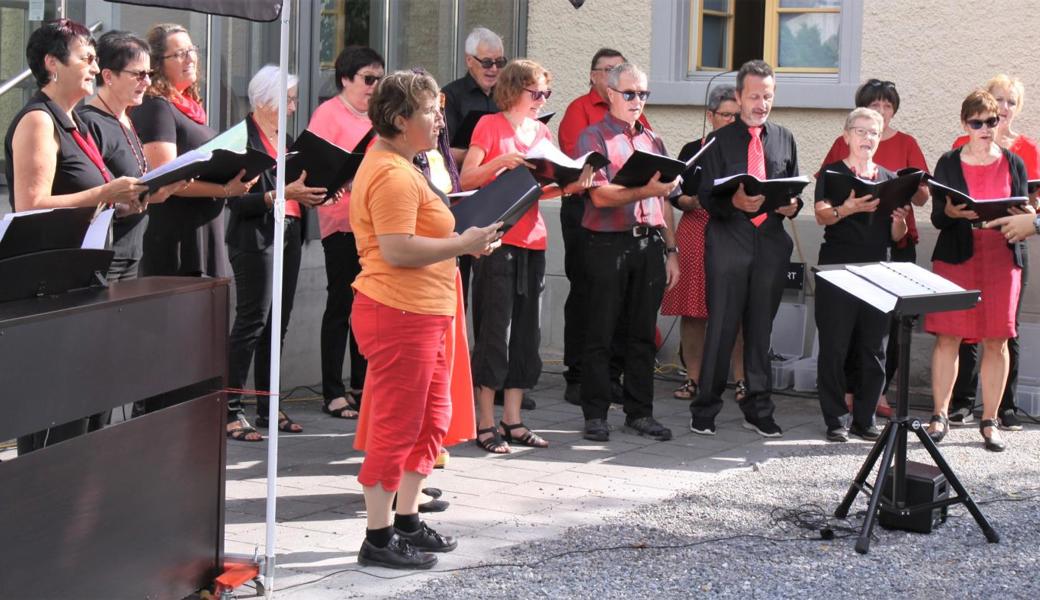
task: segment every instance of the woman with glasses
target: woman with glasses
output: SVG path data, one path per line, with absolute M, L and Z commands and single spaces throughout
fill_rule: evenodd
M 939 233 L 932 259 L 934 272 L 964 288 L 981 290 L 981 299 L 976 306 L 967 310 L 934 313 L 926 315 L 925 330 L 937 335 L 932 358 L 932 385 L 934 408 L 928 435 L 938 443 L 948 432 L 948 407 L 958 368 L 958 351 L 962 341 L 982 343 L 983 355 L 979 371 L 982 386 L 983 414 L 979 426 L 987 450 L 1000 452 L 1006 448 L 997 427 L 997 414 L 1008 371 L 1008 339 L 1016 335 L 1015 317 L 1020 291 L 1022 262 L 1019 254 L 999 230 L 979 228 L 977 213 L 954 203 L 947 194 L 936 191 L 933 201 L 931 220 Z M 1028 195 L 1026 168 L 1020 157 L 995 143 L 999 120 L 999 104 L 989 91 L 975 90 L 962 102 L 961 123 L 970 140 L 964 145 L 943 155 L 935 166 L 934 180 L 979 200 Z
M 679 253 L 680 277 L 675 287 L 665 292 L 661 307 L 661 315 L 681 316 L 680 339 L 682 358 L 688 374 L 688 380 L 673 392 L 673 398 L 691 400 L 698 394 L 699 369 L 702 357 L 707 318 L 706 281 L 704 266 L 705 233 L 709 217 L 698 202 L 696 196 L 679 196 L 672 201 L 683 213 L 677 227 L 676 238 Z M 733 122 L 739 114 L 734 85 L 724 85 L 713 88 L 708 99 L 707 113 L 713 131 Z M 746 394 L 743 364 L 743 343 L 739 334 L 732 355 L 733 368 L 736 381 L 736 399 L 741 402 Z M 687 160 L 700 150 L 705 140 L 700 138 L 686 144 L 679 153 L 679 160 Z
M 109 31 L 100 37 L 97 46 L 99 73 L 96 78 L 98 88 L 95 96 L 77 112 L 95 139 L 107 167 L 114 176 L 140 177 L 149 170 L 142 143 L 127 113 L 128 108 L 141 105 L 152 74 L 150 66 L 150 48 L 144 40 L 127 31 Z M 128 204 L 117 205 L 112 232 L 112 249 L 115 254 L 107 276 L 109 282 L 137 278 L 143 251 L 143 240 L 148 221 L 146 205 L 164 202 L 168 196 L 186 186 L 185 182 L 177 182 L 161 189 L 147 198 L 147 202 L 136 209 Z
M 474 261 L 474 278 L 472 287 L 475 343 L 472 354 L 473 379 L 477 390 L 477 445 L 490 453 L 509 453 L 509 441 L 527 446 L 545 448 L 549 443 L 524 425 L 520 416 L 523 391 L 535 386 L 541 373 L 540 344 L 540 298 L 544 283 L 547 231 L 537 204 L 534 204 L 502 238 L 502 247 L 491 255 Z M 503 68 L 494 90 L 494 99 L 503 112 L 482 116 L 475 129 L 460 175 L 462 189 L 475 189 L 490 183 L 501 171 L 525 166 L 524 154 L 539 143 L 554 139 L 548 127 L 536 118 L 550 96 L 551 73 L 532 60 L 516 59 Z M 496 390 L 504 390 L 503 416 L 497 427 L 494 420 L 494 398 Z M 587 186 L 587 182 L 574 182 L 565 193 L 574 193 Z
M 323 411 L 332 418 L 357 419 L 360 406 L 368 364 L 358 349 L 351 322 L 352 305 L 354 296 L 351 285 L 361 269 L 356 241 L 350 220 L 350 192 L 347 188 L 337 202 L 320 205 L 317 210 L 327 278 L 327 294 L 320 335 Z M 369 103 L 384 72 L 384 59 L 373 49 L 360 46 L 350 46 L 341 51 L 335 62 L 335 85 L 339 93 L 317 107 L 311 117 L 307 130 L 349 151 L 365 151 L 375 136 L 368 113 Z M 343 381 L 343 364 L 349 343 L 350 355 L 350 385 L 348 390 Z
M 874 423 L 875 408 L 885 381 L 885 349 L 890 317 L 817 277 L 815 316 L 819 337 L 818 380 L 819 399 L 827 431 L 826 440 L 834 442 L 846 442 L 851 434 L 866 440 L 876 440 L 880 434 Z M 819 177 L 815 192 L 815 214 L 817 223 L 825 226 L 824 239 L 819 252 L 819 265 L 826 265 L 884 261 L 891 243 L 906 236 L 909 207 L 896 209 L 890 217 L 881 218 L 874 215 L 880 200 L 867 196 L 839 197 L 827 187 L 826 177 Z M 820 172 L 831 171 L 852 177 L 880 182 L 895 178 L 896 174 L 873 160 L 884 134 L 884 119 L 880 113 L 860 106 L 848 114 L 842 138 L 849 154 L 840 160 L 824 165 Z M 847 407 L 844 401 L 848 357 L 853 357 L 858 378 L 850 423 L 846 422 Z

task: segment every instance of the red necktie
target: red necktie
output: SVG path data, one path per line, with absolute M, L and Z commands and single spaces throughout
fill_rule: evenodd
M 765 161 L 763 145 L 760 137 L 762 128 L 761 126 L 747 128 L 752 137 L 748 146 L 748 166 L 747 173 L 761 180 L 765 180 L 767 178 L 765 166 Z M 758 228 L 767 218 L 769 213 L 764 213 L 755 217 L 751 218 L 751 222 Z

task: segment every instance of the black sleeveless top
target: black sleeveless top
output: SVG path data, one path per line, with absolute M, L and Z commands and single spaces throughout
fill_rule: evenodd
M 103 185 L 105 181 L 99 169 L 82 150 L 73 137 L 71 132 L 78 129 L 85 138 L 89 131 L 74 114 L 72 119 L 43 92 L 39 90 L 12 120 L 5 137 L 6 176 L 11 193 L 10 200 L 13 209 L 16 205 L 12 142 L 15 130 L 22 118 L 30 112 L 38 110 L 48 113 L 53 119 L 59 147 L 56 167 L 51 190 L 51 195 L 59 195 L 75 193 Z

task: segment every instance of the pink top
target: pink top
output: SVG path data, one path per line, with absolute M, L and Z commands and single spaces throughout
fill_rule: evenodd
M 483 149 L 485 154 L 482 164 L 485 164 L 498 156 L 513 152 L 524 154 L 532 147 L 544 139 L 552 140 L 552 134 L 546 125 L 539 122 L 538 132 L 530 145 L 524 144 L 518 139 L 515 130 L 502 112 L 482 117 L 475 127 L 471 140 L 471 145 Z M 502 243 L 528 249 L 543 250 L 547 249 L 547 231 L 537 203 L 537 201 L 502 238 Z
M 348 151 L 352 151 L 371 129 L 371 123 L 367 116 L 359 117 L 352 112 L 339 97 L 335 96 L 319 105 L 315 110 L 308 125 L 308 130 L 322 138 Z M 345 191 L 341 199 L 336 203 L 327 203 L 317 207 L 319 220 L 320 234 L 323 239 L 331 234 L 339 232 L 352 232 L 349 209 L 350 201 L 350 191 Z
M 961 165 L 967 186 L 969 195 L 977 200 L 1008 198 L 1011 193 L 1011 173 L 1005 156 L 1002 152 L 998 161 L 985 165 L 970 165 L 962 161 Z

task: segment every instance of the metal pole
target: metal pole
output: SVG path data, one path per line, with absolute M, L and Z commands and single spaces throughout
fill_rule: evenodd
M 285 135 L 287 123 L 288 67 L 290 0 L 282 0 L 280 39 L 280 95 L 279 99 L 276 180 L 276 195 L 274 205 L 274 257 L 272 284 L 271 337 L 269 423 L 266 513 L 266 547 L 264 569 L 265 598 L 271 599 L 274 588 L 276 535 L 276 518 L 279 404 L 282 292 L 284 249 L 285 189 L 285 154 L 286 150 Z

